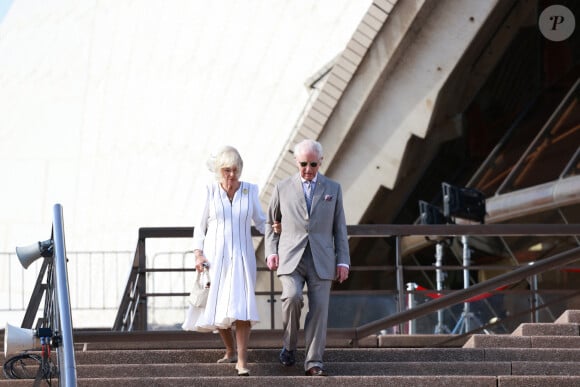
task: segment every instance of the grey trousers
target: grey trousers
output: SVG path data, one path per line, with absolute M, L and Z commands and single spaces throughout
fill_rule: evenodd
M 309 246 L 308 245 L 301 260 L 294 273 L 279 276 L 283 288 L 281 298 L 282 302 L 283 346 L 289 350 L 296 350 L 300 325 L 301 312 L 304 305 L 303 290 L 305 284 L 307 285 L 308 307 L 304 328 L 305 334 L 305 360 L 304 365 L 305 371 L 314 366 L 323 367 L 323 356 L 326 344 L 326 335 L 327 329 L 329 300 L 332 281 L 320 279 L 315 270 L 313 259 Z

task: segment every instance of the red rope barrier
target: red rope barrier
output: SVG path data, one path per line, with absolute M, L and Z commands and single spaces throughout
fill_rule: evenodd
M 488 292 L 484 293 L 480 294 L 482 295 L 475 296 L 464 301 L 465 302 L 473 302 L 482 300 L 489 297 L 493 295 L 493 293 L 491 292 Z M 425 295 L 430 298 L 435 299 L 439 298 L 443 296 L 443 294 L 439 293 L 433 293 L 429 292 L 431 293 L 426 293 Z M 430 290 L 417 284 L 416 289 L 420 291 L 426 291 Z M 495 289 L 495 291 L 499 291 L 504 290 L 509 286 L 505 285 Z

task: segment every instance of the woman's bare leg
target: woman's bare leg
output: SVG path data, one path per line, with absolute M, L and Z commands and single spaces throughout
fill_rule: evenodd
M 225 357 L 228 358 L 234 358 L 236 354 L 235 342 L 234 341 L 232 330 L 228 328 L 229 329 L 218 329 L 218 331 L 223 342 L 225 346 L 226 352 Z
M 236 324 L 236 338 L 238 359 L 237 366 L 238 369 L 247 368 L 247 356 L 248 346 L 251 330 L 251 325 L 249 321 L 242 321 L 238 320 L 235 324 Z

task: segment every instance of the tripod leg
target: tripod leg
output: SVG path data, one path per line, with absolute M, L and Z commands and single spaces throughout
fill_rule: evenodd
M 465 319 L 465 317 L 463 313 L 460 317 L 460 319 L 458 320 L 456 325 L 452 331 L 453 334 L 455 334 L 462 331 Z

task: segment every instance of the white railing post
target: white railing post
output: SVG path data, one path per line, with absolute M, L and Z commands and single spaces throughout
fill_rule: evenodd
M 418 288 L 416 283 L 409 282 L 408 284 L 407 282 L 407 310 L 413 309 L 416 305 L 415 295 L 414 291 Z M 407 326 L 408 334 L 411 335 L 416 333 L 416 322 L 414 319 L 410 319 L 412 320 L 409 320 Z

